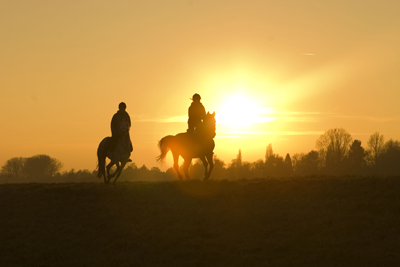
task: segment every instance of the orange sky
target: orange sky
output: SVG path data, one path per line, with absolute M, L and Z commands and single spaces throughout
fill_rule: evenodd
M 0 2 L 0 110 L 1 140 L 0 166 L 13 157 L 28 157 L 38 154 L 46 154 L 64 163 L 64 170 L 94 169 L 96 165 L 96 150 L 101 139 L 110 134 L 110 121 L 120 102 L 124 100 L 132 120 L 131 138 L 135 147 L 131 158 L 138 166 L 156 167 L 157 143 L 163 136 L 185 131 L 189 98 L 195 93 L 199 93 L 207 110 L 217 112 L 217 133 L 215 154 L 228 164 L 242 150 L 243 160 L 252 161 L 264 158 L 266 146 L 271 142 L 275 153 L 283 156 L 315 149 L 315 140 L 328 129 L 340 127 L 346 129 L 356 139 L 360 139 L 364 147 L 369 136 L 377 131 L 388 138 L 400 139 L 400 107 L 399 103 L 400 75 L 400 30 L 400 1 L 311 1 L 117 1 L 21 1 Z M 242 122 L 236 127 L 232 127 L 227 114 L 232 114 Z

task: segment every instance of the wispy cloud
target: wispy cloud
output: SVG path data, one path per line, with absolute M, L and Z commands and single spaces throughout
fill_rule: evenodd
M 136 116 L 132 116 L 132 121 L 137 122 L 145 122 L 164 123 L 177 123 L 186 122 L 187 120 L 187 115 L 169 116 L 154 116 L 138 115 L 134 115 Z
M 249 121 L 254 124 L 266 123 L 274 120 L 278 120 L 284 122 L 304 122 L 315 123 L 327 118 L 339 118 L 348 120 L 361 121 L 384 122 L 400 122 L 400 116 L 385 117 L 371 116 L 366 116 L 350 115 L 335 113 L 312 112 L 288 111 L 279 111 L 275 109 L 267 108 L 260 109 L 256 118 L 249 118 Z M 188 118 L 187 115 L 165 116 L 157 116 L 137 115 L 132 116 L 132 121 L 139 122 L 171 123 L 186 123 Z M 217 115 L 217 123 L 223 123 L 222 121 L 218 121 L 218 113 Z
M 314 135 L 318 136 L 323 134 L 325 132 L 323 131 L 229 131 L 227 132 L 222 132 L 221 134 L 217 134 L 216 138 L 250 138 L 258 136 L 271 135 L 287 136 L 300 135 Z
M 253 124 L 266 123 L 278 119 L 282 121 L 289 122 L 314 122 L 318 121 L 320 116 L 329 115 L 325 113 L 315 112 L 297 112 L 283 111 L 279 111 L 275 109 L 267 108 L 260 108 L 256 117 L 252 118 L 248 118 L 248 121 Z M 187 122 L 187 115 L 163 116 L 136 115 L 131 116 L 133 122 L 143 122 L 166 123 L 178 123 Z M 218 120 L 218 112 L 217 114 L 217 123 L 224 123 L 224 121 Z
M 276 111 L 275 116 L 281 120 L 289 122 L 317 122 L 323 119 L 332 118 L 337 118 L 349 120 L 360 121 L 384 122 L 393 122 L 400 121 L 400 116 L 377 117 L 379 116 L 368 116 L 350 115 L 337 113 L 325 112 L 326 113 L 320 112 L 298 112 L 282 111 L 277 113 Z
M 336 114 L 338 115 L 334 115 L 334 117 L 351 120 L 356 120 L 360 121 L 360 120 L 364 121 L 383 122 L 391 122 L 400 121 L 400 117 L 385 117 L 367 116 L 362 116 L 346 115 Z
M 325 116 L 329 114 L 318 112 L 300 112 L 280 111 L 282 112 L 278 112 L 274 115 L 280 120 L 286 122 L 318 122 Z

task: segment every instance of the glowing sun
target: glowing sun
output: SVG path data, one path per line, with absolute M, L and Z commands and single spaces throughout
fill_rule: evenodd
M 224 100 L 219 108 L 216 112 L 216 119 L 218 124 L 223 124 L 232 128 L 240 128 L 247 127 L 252 124 L 257 123 L 267 122 L 272 120 L 275 118 L 268 116 L 270 110 L 265 108 L 261 108 L 256 100 L 250 98 L 242 94 L 237 94 L 232 96 L 229 96 Z

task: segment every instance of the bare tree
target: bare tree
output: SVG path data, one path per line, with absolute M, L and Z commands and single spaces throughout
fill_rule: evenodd
M 345 129 L 341 128 L 336 128 L 329 130 L 319 137 L 316 143 L 316 146 L 319 151 L 319 153 L 324 165 L 328 171 L 335 174 L 340 173 L 343 169 L 343 163 L 347 155 L 349 150 L 349 146 L 352 140 L 351 136 Z
M 384 136 L 379 133 L 380 132 L 375 132 L 375 133 L 371 135 L 367 143 L 371 161 L 372 161 L 372 164 L 376 166 L 378 164 L 379 160 L 380 157 L 383 152 L 384 148 Z
M 1 170 L 1 174 L 8 176 L 21 177 L 23 174 L 24 164 L 25 162 L 25 158 L 19 157 L 15 157 L 10 159 L 9 159 L 4 166 L 2 166 Z

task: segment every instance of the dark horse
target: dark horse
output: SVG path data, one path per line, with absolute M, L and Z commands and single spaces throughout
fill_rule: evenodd
M 216 127 L 215 112 L 211 114 L 207 113 L 201 124 L 197 128 L 195 133 L 180 133 L 174 136 L 170 135 L 166 136 L 160 140 L 158 144 L 161 154 L 157 158 L 157 162 L 163 162 L 169 150 L 171 150 L 174 161 L 174 168 L 178 175 L 179 179 L 182 179 L 182 175 L 180 174 L 178 162 L 180 156 L 184 159 L 183 168 L 186 178 L 190 179 L 188 171 L 190 165 L 193 158 L 199 158 L 203 163 L 205 170 L 205 180 L 209 179 L 214 166 L 213 161 L 213 152 L 215 145 L 213 138 L 216 136 Z
M 104 181 L 107 185 L 114 176 L 115 176 L 113 183 L 118 179 L 124 167 L 128 161 L 131 153 L 131 146 L 129 132 L 129 128 L 125 127 L 121 127 L 123 133 L 114 152 L 109 150 L 109 144 L 112 137 L 107 137 L 103 139 L 100 143 L 97 151 L 98 163 L 98 178 L 104 177 Z M 110 175 L 110 170 L 113 165 L 116 165 L 116 171 Z M 106 167 L 106 159 L 108 157 L 111 161 Z M 107 168 L 107 177 L 105 171 Z

